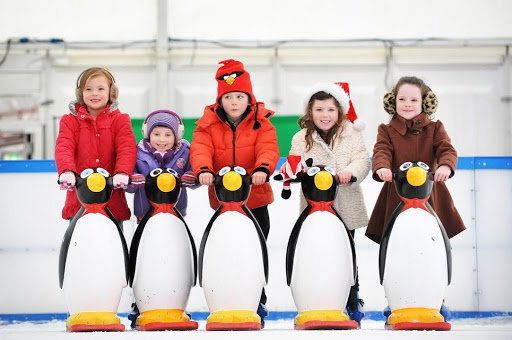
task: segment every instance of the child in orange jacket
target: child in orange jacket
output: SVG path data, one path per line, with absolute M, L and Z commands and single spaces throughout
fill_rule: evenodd
M 269 214 L 267 206 L 274 201 L 271 185 L 265 180 L 275 171 L 279 157 L 276 130 L 269 118 L 275 113 L 265 108 L 264 103 L 257 102 L 253 93 L 250 76 L 241 62 L 230 59 L 219 62 L 223 65 L 217 70 L 216 77 L 218 84 L 217 99 L 216 103 L 206 107 L 203 116 L 197 121 L 191 145 L 190 160 L 195 174 L 201 184 L 209 186 L 210 207 L 217 209 L 219 204 L 215 195 L 213 185 L 214 174 L 224 167 L 236 165 L 244 168 L 251 174 L 253 186 L 246 205 L 251 211 L 260 226 L 266 239 L 270 228 Z M 265 308 L 266 296 L 263 290 L 258 311 L 263 324 L 263 319 L 268 313 Z

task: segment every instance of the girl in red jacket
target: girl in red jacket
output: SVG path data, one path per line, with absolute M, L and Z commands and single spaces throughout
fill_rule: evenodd
M 74 187 L 76 178 L 84 169 L 101 167 L 113 175 L 114 188 L 118 189 L 127 187 L 129 176 L 133 171 L 137 154 L 136 143 L 129 115 L 121 113 L 117 107 L 118 89 L 113 76 L 107 69 L 96 67 L 88 69 L 81 73 L 77 80 L 76 91 L 76 100 L 69 104 L 70 113 L 62 116 L 55 148 L 55 159 L 61 185 L 61 189 L 68 189 L 66 200 L 62 213 L 63 219 L 71 219 L 78 212 L 80 205 Z M 124 190 L 115 190 L 107 206 L 118 221 L 130 219 L 131 214 L 126 201 Z
M 214 174 L 224 167 L 236 165 L 245 168 L 252 176 L 252 188 L 246 205 L 251 211 L 261 228 L 266 239 L 268 235 L 270 226 L 269 215 L 267 205 L 273 202 L 273 193 L 270 185 L 266 180 L 274 171 L 279 158 L 276 130 L 269 118 L 275 113 L 265 108 L 264 103 L 256 102 L 253 92 L 249 74 L 241 62 L 230 59 L 219 62 L 223 65 L 217 70 L 216 77 L 218 84 L 217 102 L 206 107 L 203 116 L 196 122 L 197 126 L 194 131 L 191 146 L 190 159 L 193 170 L 200 183 L 209 186 L 210 207 L 217 209 L 219 205 L 214 193 L 213 182 Z M 263 324 L 263 319 L 268 313 L 265 308 L 266 296 L 263 290 L 258 311 Z

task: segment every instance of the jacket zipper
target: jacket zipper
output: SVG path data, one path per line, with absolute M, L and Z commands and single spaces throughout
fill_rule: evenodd
M 230 124 L 230 127 L 232 131 L 233 135 L 232 141 L 233 151 L 233 166 L 235 166 L 236 165 L 235 152 L 236 133 L 236 126 L 234 126 Z

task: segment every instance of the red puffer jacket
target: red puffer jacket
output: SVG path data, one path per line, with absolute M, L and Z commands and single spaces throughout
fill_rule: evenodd
M 72 102 L 69 107 L 72 113 L 62 116 L 55 149 L 55 160 L 59 175 L 65 171 L 72 171 L 78 176 L 84 169 L 102 167 L 112 175 L 119 173 L 132 174 L 136 160 L 137 152 L 135 137 L 132 129 L 129 115 L 121 113 L 117 107 L 117 103 L 108 106 L 94 120 L 88 113 L 85 106 Z M 126 201 L 124 190 L 114 190 L 112 197 L 107 206 L 117 220 L 130 220 L 131 213 Z M 80 205 L 75 190 L 67 192 L 66 201 L 62 213 L 63 219 L 70 219 L 79 211 Z
M 230 124 L 219 116 L 216 111 L 217 105 L 215 104 L 206 107 L 203 116 L 196 122 L 197 126 L 193 134 L 193 139 L 191 144 L 190 161 L 196 177 L 201 173 L 208 172 L 216 174 L 222 167 L 235 165 L 244 167 L 251 175 L 256 171 L 266 172 L 268 176 L 272 175 L 279 159 L 279 148 L 277 142 L 276 130 L 269 119 L 275 113 L 265 108 L 263 102 L 251 106 L 251 110 L 233 131 Z M 267 205 L 273 202 L 273 193 L 269 182 L 262 185 L 252 187 L 247 204 L 248 209 L 253 209 Z M 214 188 L 210 185 L 209 190 L 210 205 L 214 210 L 220 205 L 214 193 Z

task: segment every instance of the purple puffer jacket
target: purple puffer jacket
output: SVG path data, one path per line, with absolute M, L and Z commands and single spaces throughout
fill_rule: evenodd
M 187 140 L 182 139 L 175 152 L 174 157 L 163 167 L 173 169 L 178 173 L 178 177 L 180 177 L 186 172 L 192 170 L 189 160 L 190 144 Z M 137 159 L 134 172 L 144 175 L 145 178 L 153 169 L 161 167 L 159 163 L 152 153 L 148 152 L 144 146 L 143 141 L 140 141 L 137 147 Z M 125 191 L 132 193 L 135 193 L 134 202 L 134 215 L 141 219 L 148 210 L 150 206 L 146 196 L 144 187 L 138 188 L 129 188 Z M 186 188 L 182 186 L 182 190 L 176 207 L 184 217 L 186 215 L 187 201 L 187 195 Z M 189 188 L 195 189 L 198 185 Z

